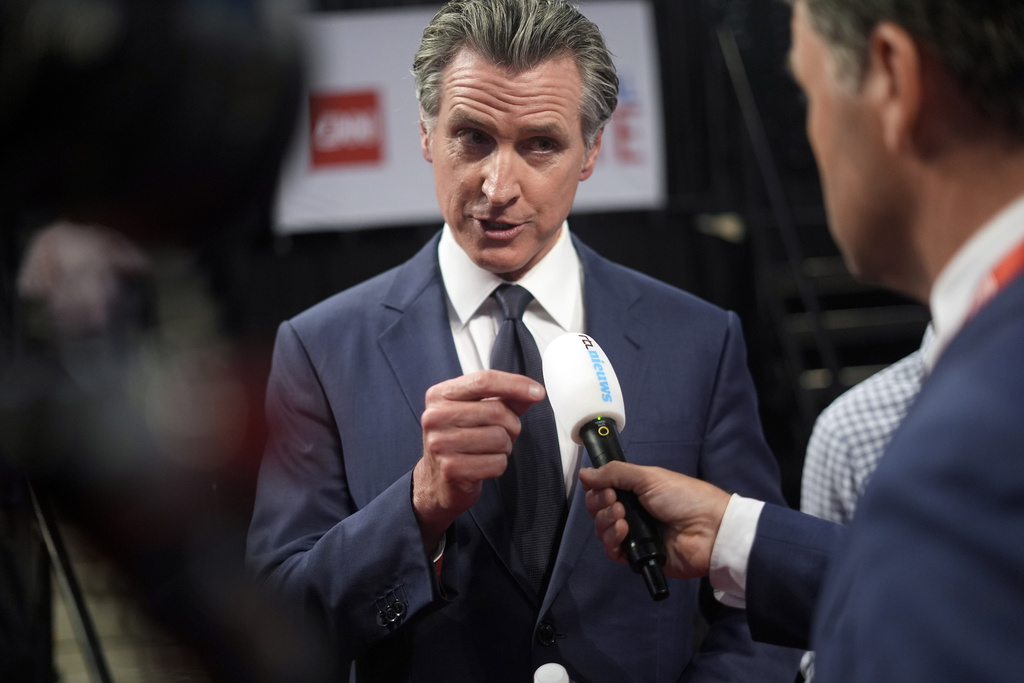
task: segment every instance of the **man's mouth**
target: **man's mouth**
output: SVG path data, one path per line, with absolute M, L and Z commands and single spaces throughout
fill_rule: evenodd
M 522 225 L 505 222 L 493 221 L 481 219 L 477 219 L 477 223 L 483 231 L 488 237 L 500 239 L 507 239 L 513 237 L 520 232 Z

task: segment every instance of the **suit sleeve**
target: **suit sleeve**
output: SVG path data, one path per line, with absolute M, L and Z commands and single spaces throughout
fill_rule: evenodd
M 794 647 L 808 648 L 811 622 L 823 579 L 830 560 L 839 547 L 843 533 L 841 525 L 776 505 L 765 505 L 760 517 L 748 565 L 746 596 L 746 607 L 751 633 L 759 641 Z
M 261 582 L 293 604 L 301 604 L 308 617 L 325 625 L 330 633 L 338 635 L 336 646 L 344 659 L 353 659 L 362 649 L 389 635 L 416 613 L 439 599 L 434 568 L 426 554 L 411 503 L 411 472 L 405 475 L 359 510 L 347 485 L 343 442 L 317 372 L 292 324 L 285 322 L 278 331 L 268 385 L 266 403 L 269 437 L 258 479 L 256 498 L 247 544 L 247 563 Z
M 727 491 L 781 505 L 783 501 L 777 464 L 764 439 L 757 410 L 756 394 L 746 361 L 746 352 L 739 321 L 736 315 L 730 312 L 718 369 L 705 423 L 706 425 L 700 458 L 699 476 Z M 753 641 L 744 610 L 723 606 L 711 597 L 710 585 L 705 578 L 701 590 L 703 611 L 710 626 L 698 652 L 685 672 L 683 680 L 747 680 L 792 682 L 797 672 L 801 651 Z

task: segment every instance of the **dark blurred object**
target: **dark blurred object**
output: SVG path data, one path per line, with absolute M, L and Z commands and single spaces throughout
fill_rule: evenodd
M 253 203 L 270 203 L 280 160 L 292 130 L 300 89 L 300 65 L 286 5 L 266 0 L 6 0 L 0 7 L 0 150 L 0 191 L 6 210 L 50 209 L 76 222 L 101 224 L 121 231 L 135 241 L 148 244 L 158 237 L 179 240 L 202 230 L 218 230 Z
M 60 534 L 47 511 L 50 505 L 111 560 L 142 607 L 198 658 L 213 681 L 270 682 L 284 680 L 329 680 L 317 635 L 261 594 L 244 574 L 237 537 L 248 521 L 225 507 L 216 487 L 228 468 L 240 465 L 247 400 L 243 377 L 230 346 L 211 335 L 192 319 L 204 317 L 199 299 L 190 299 L 191 318 L 181 320 L 143 314 L 153 281 L 134 276 L 120 285 L 104 330 L 33 338 L 29 351 L 0 378 L 0 448 L 7 471 L 28 475 L 30 495 L 41 500 L 39 525 L 44 534 Z M 32 317 L 45 318 L 46 310 L 37 310 Z
M 53 681 L 52 652 L 53 648 L 51 623 L 52 605 L 50 567 L 46 550 L 40 540 L 27 490 L 20 479 L 10 478 L 11 471 L 0 463 L 0 670 L 6 680 L 30 683 Z
M 224 507 L 216 486 L 253 446 L 246 441 L 244 423 L 250 396 L 239 346 L 218 337 L 215 324 L 195 325 L 198 304 L 176 288 L 195 285 L 198 276 L 170 277 L 158 267 L 172 247 L 190 264 L 200 244 L 228 243 L 269 213 L 281 158 L 294 126 L 301 89 L 301 64 L 287 4 L 256 0 L 5 0 L 0 5 L 0 226 L 5 246 L 30 244 L 22 264 L 21 300 L 5 307 L 15 325 L 0 331 L 5 337 L 0 369 L 0 523 L 14 526 L 1 537 L 2 585 L 18 587 L 40 582 L 39 531 L 23 527 L 34 520 L 47 533 L 57 529 L 48 519 L 50 505 L 112 560 L 150 613 L 203 663 L 212 681 L 317 681 L 331 678 L 316 632 L 297 622 L 255 589 L 242 571 L 237 515 Z M 39 586 L 32 591 L 5 593 L 0 602 L 0 671 L 16 661 L 24 680 L 53 680 L 46 644 L 14 642 L 49 606 L 40 607 Z M 182 301 L 187 315 L 160 315 L 157 300 L 168 292 Z M 41 500 L 43 513 L 32 514 L 31 499 Z M 5 292 L 12 293 L 11 272 L 4 272 Z M 60 222 L 31 237 L 40 223 Z

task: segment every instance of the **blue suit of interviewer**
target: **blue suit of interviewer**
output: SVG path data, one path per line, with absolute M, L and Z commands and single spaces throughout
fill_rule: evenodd
M 1024 392 L 1024 277 L 1018 277 L 961 330 L 943 353 L 880 462 L 848 528 L 775 506 L 764 506 L 751 553 L 746 593 L 751 629 L 758 638 L 800 646 L 809 643 L 818 651 L 815 679 L 829 682 L 870 683 L 878 681 L 1021 681 L 1024 664 L 1024 435 L 1022 408 Z
M 449 323 L 435 237 L 408 262 L 331 298 L 280 326 L 267 397 L 270 437 L 260 477 L 248 548 L 249 562 L 265 582 L 324 622 L 341 659 L 355 661 L 358 681 L 529 683 L 537 666 L 553 661 L 562 663 L 577 683 L 667 682 L 680 680 L 793 681 L 798 652 L 752 643 L 744 614 L 700 597 L 702 583 L 670 581 L 671 598 L 655 604 L 638 574 L 606 557 L 585 508 L 582 487 L 576 486 L 549 588 L 539 603 L 527 588 L 499 507 L 495 480 L 486 482 L 480 500 L 449 529 L 440 578 L 425 551 L 411 503 L 411 472 L 422 453 L 421 416 L 428 387 L 462 374 Z M 604 349 L 620 381 L 629 423 L 621 435 L 627 459 L 700 476 L 730 491 L 781 503 L 777 467 L 762 437 L 738 318 L 688 294 L 610 262 L 574 239 L 583 266 L 586 330 Z M 710 628 L 698 653 L 691 646 L 700 601 L 707 603 Z

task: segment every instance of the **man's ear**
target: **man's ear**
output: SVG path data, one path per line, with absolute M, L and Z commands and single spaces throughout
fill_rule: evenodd
M 592 173 L 601 147 L 603 131 L 603 126 L 596 134 L 594 144 L 586 156 L 580 175 L 580 181 L 586 180 Z
M 421 115 L 419 123 L 421 146 L 421 152 L 425 160 L 432 163 L 431 140 L 432 131 L 428 131 L 427 127 Z
M 870 37 L 868 66 L 865 75 L 864 87 L 869 87 L 879 112 L 884 143 L 893 151 L 904 151 L 911 146 L 918 131 L 925 93 L 921 46 L 904 28 L 889 22 L 882 22 L 875 27 Z

